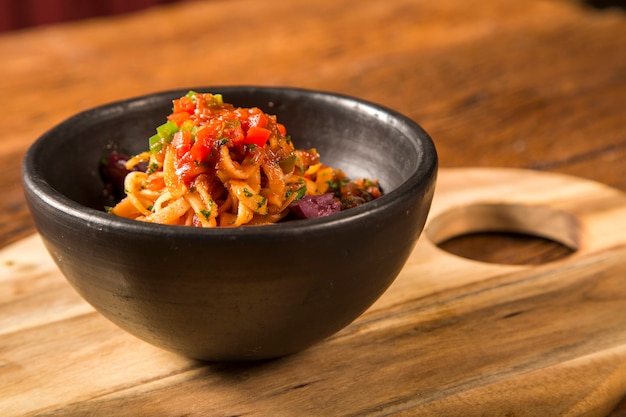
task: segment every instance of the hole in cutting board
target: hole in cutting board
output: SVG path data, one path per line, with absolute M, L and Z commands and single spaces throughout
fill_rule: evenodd
M 438 246 L 442 249 L 452 254 L 466 258 L 488 263 L 519 265 L 536 265 L 551 262 L 568 257 L 575 251 L 557 242 L 536 236 L 517 233 L 483 232 L 463 235 L 441 242 Z
M 484 203 L 450 209 L 430 220 L 425 232 L 426 236 L 438 247 L 452 254 L 479 261 L 492 263 L 521 265 L 546 263 L 567 257 L 577 251 L 580 245 L 580 225 L 576 217 L 566 212 L 543 206 L 533 205 L 489 203 Z

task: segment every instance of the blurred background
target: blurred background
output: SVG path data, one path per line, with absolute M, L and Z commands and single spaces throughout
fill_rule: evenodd
M 59 22 L 77 20 L 95 17 L 113 15 L 136 11 L 157 5 L 195 0 L 0 0 L 0 31 L 13 30 Z M 626 8 L 626 0 L 571 0 L 577 1 L 599 9 L 615 7 Z

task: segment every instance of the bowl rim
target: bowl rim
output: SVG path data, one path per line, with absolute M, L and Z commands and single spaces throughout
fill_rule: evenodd
M 432 138 L 418 123 L 401 113 L 388 107 L 357 97 L 341 93 L 295 87 L 274 86 L 227 85 L 225 86 L 205 86 L 186 88 L 179 88 L 138 95 L 110 102 L 83 110 L 65 119 L 42 134 L 30 145 L 23 158 L 22 175 L 24 190 L 53 210 L 80 221 L 101 231 L 121 229 L 129 233 L 147 236 L 179 237 L 183 235 L 190 238 L 220 237 L 234 239 L 247 237 L 270 239 L 274 237 L 295 236 L 308 232 L 337 228 L 347 223 L 360 222 L 365 219 L 411 198 L 411 194 L 428 187 L 435 179 L 438 167 L 438 155 Z M 77 121 L 102 112 L 130 109 L 142 103 L 174 98 L 189 91 L 210 92 L 226 95 L 230 92 L 244 90 L 284 94 L 302 94 L 340 101 L 345 105 L 349 104 L 364 109 L 376 117 L 385 116 L 401 134 L 416 137 L 423 153 L 412 174 L 394 189 L 367 203 L 329 216 L 275 223 L 270 225 L 249 225 L 237 227 L 196 228 L 143 222 L 111 215 L 103 211 L 79 203 L 61 193 L 48 183 L 35 163 L 36 155 L 42 152 L 47 142 L 54 139 L 57 132 Z

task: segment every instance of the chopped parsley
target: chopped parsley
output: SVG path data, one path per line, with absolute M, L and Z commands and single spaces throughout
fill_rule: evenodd
M 205 218 L 208 222 L 209 218 L 210 220 L 211 210 L 207 210 L 203 209 L 202 208 L 201 213 Z

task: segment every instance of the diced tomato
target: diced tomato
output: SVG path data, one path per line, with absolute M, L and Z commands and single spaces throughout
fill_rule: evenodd
M 191 133 L 191 132 L 184 130 L 180 130 L 174 134 L 171 144 L 173 146 L 176 148 L 180 148 L 184 146 L 184 145 L 188 145 L 192 143 L 193 139 Z
M 205 161 L 210 153 L 214 140 L 215 132 L 211 130 L 208 126 L 196 132 L 196 141 L 192 146 L 190 150 L 191 157 L 194 161 L 199 162 Z
M 217 132 L 211 127 L 213 126 L 205 126 L 196 132 L 195 139 L 196 137 L 196 142 L 209 142 L 213 140 L 216 136 Z
M 176 153 L 176 157 L 180 160 L 190 149 L 192 144 L 192 134 L 188 131 L 179 131 L 174 134 L 171 144 L 174 148 Z
M 210 119 L 212 113 L 211 108 L 211 104 L 210 95 L 204 94 L 196 96 L 196 100 L 194 112 L 199 115 L 205 119 Z
M 262 113 L 260 109 L 256 108 L 252 108 L 254 109 L 250 109 L 250 114 L 248 124 L 249 127 L 256 127 L 263 128 L 267 126 L 268 122 L 266 116 Z
M 180 112 L 173 113 L 167 117 L 168 119 L 169 120 L 175 122 L 178 127 L 180 128 L 183 124 L 184 122 L 190 118 L 190 113 L 184 111 L 180 111 Z
M 199 150 L 200 146 L 204 149 L 201 153 L 198 158 L 194 158 L 195 160 L 200 161 L 204 160 L 210 151 L 214 146 L 215 141 L 223 136 L 223 122 L 217 119 L 213 119 L 204 124 L 195 134 L 196 145 L 193 146 Z
M 224 137 L 229 138 L 233 145 L 240 145 L 245 144 L 246 135 L 241 127 L 234 127 L 229 129 L 224 129 Z
M 190 114 L 194 112 L 195 108 L 195 104 L 190 97 L 185 96 L 179 99 L 173 100 L 173 113 L 186 112 Z
M 284 125 L 280 123 L 278 123 L 276 124 L 279 131 L 282 135 L 286 135 L 286 129 Z
M 246 133 L 246 137 L 243 144 L 249 145 L 264 146 L 268 139 L 271 134 L 271 131 L 265 128 L 254 126 L 255 127 L 250 127 Z

